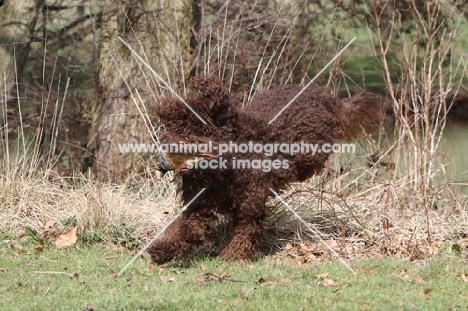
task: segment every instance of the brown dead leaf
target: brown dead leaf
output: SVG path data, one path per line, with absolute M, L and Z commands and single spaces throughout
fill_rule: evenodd
M 51 220 L 48 220 L 48 221 L 44 223 L 40 236 L 41 239 L 52 240 L 56 239 L 59 235 L 60 234 L 60 230 L 58 225 L 55 221 Z
M 339 243 L 335 240 L 325 240 L 324 242 L 332 249 L 337 252 L 340 252 L 341 249 Z
M 467 281 L 468 283 L 468 274 L 464 273 L 466 274 L 462 274 L 461 277 L 462 281 L 466 283 Z
M 106 260 L 110 259 L 114 259 L 114 260 L 118 258 L 118 256 L 114 254 L 115 255 L 108 254 L 104 254 L 103 253 L 102 258 Z
M 306 263 L 307 263 L 307 256 L 303 255 L 299 256 L 298 255 L 297 260 L 298 264 L 302 265 Z
M 41 243 L 37 243 L 36 245 L 35 243 L 34 250 L 35 248 L 35 253 L 36 255 L 40 253 L 40 251 L 41 253 L 43 249 L 43 245 Z
M 335 283 L 332 279 L 328 278 L 324 278 L 322 282 L 319 282 L 319 286 L 328 287 L 336 287 L 340 285 L 336 283 Z
M 144 286 L 143 291 L 144 289 L 144 292 L 148 293 L 149 291 L 149 287 L 148 283 L 145 283 Z
M 317 257 L 313 254 L 307 254 L 307 261 L 309 262 L 313 262 L 317 260 Z
M 327 277 L 328 277 L 329 273 L 322 273 L 324 274 L 320 274 L 316 275 L 316 278 L 319 279 L 323 279 Z
M 362 268 L 361 271 L 362 272 L 365 274 L 370 274 L 373 272 L 371 270 L 366 268 Z
M 244 303 L 242 299 L 240 298 L 238 298 L 234 300 L 233 304 L 235 307 L 239 307 L 243 305 Z
M 417 275 L 413 277 L 414 282 L 417 283 L 421 284 L 425 284 L 427 282 L 420 276 Z
M 203 285 L 204 285 L 204 284 L 206 280 L 206 275 L 204 274 L 202 275 L 200 275 L 195 278 L 195 280 L 198 284 Z
M 433 241 L 429 247 L 429 253 L 432 255 L 437 255 L 439 253 L 440 241 L 434 241 L 434 243 Z
M 392 227 L 393 227 L 393 225 L 387 217 L 383 217 L 382 216 L 381 221 L 382 228 L 386 230 Z
M 299 251 L 303 252 L 307 252 L 309 251 L 309 247 L 304 243 L 301 243 L 299 247 Z
M 230 278 L 231 277 L 230 273 L 229 275 L 225 269 L 220 269 L 220 273 L 218 275 L 214 274 L 212 274 L 220 279 Z
M 56 247 L 59 248 L 65 248 L 71 246 L 75 244 L 77 240 L 77 227 L 75 227 L 71 229 L 71 230 L 64 234 L 59 236 L 55 242 Z
M 163 282 L 167 283 L 168 282 L 175 282 L 175 278 L 174 277 L 166 276 L 162 275 L 164 276 L 160 276 L 160 280 Z
M 398 301 L 398 306 L 401 308 L 404 304 L 404 303 L 400 298 Z
M 202 264 L 201 264 L 196 268 L 198 268 L 202 271 L 206 271 L 208 269 L 206 265 Z
M 425 287 L 423 291 L 420 292 L 419 296 L 423 298 L 427 296 L 427 293 L 428 295 L 431 291 L 432 290 L 428 287 Z
M 358 202 L 362 200 L 359 196 L 355 196 L 354 198 L 353 196 L 353 201 Z
M 117 288 L 110 288 L 106 290 L 107 293 L 112 296 L 115 295 L 116 289 Z

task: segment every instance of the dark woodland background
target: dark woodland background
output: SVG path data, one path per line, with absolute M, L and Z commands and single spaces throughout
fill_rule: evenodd
M 443 6 L 437 1 L 408 0 L 404 1 L 379 1 L 375 0 L 337 1 L 308 0 L 304 1 L 198 1 L 188 0 L 170 1 L 130 0 L 126 1 L 96 0 L 5 0 L 0 2 L 0 113 L 0 139 L 18 147 L 17 152 L 29 153 L 27 145 L 32 144 L 43 168 L 53 168 L 65 176 L 92 172 L 102 180 L 120 181 L 132 174 L 138 177 L 144 176 L 148 159 L 141 155 L 121 155 L 116 144 L 152 142 L 152 108 L 171 92 L 117 39 L 121 36 L 146 60 L 159 75 L 184 97 L 188 93 L 191 77 L 206 74 L 216 74 L 230 89 L 237 105 L 246 105 L 255 93 L 279 84 L 292 83 L 306 84 L 353 37 L 357 38 L 353 45 L 314 82 L 344 97 L 363 89 L 378 93 L 388 99 L 386 129 L 396 129 L 404 123 L 398 120 L 426 112 L 431 116 L 441 115 L 452 124 L 468 121 L 468 102 L 463 81 L 447 92 L 443 107 L 432 104 L 434 95 L 455 79 L 461 82 L 467 72 L 459 62 L 464 53 L 468 16 L 465 1 L 447 1 Z M 413 80 L 408 76 L 412 65 L 422 68 L 421 78 L 437 69 L 444 72 L 439 80 L 428 85 L 421 79 L 420 94 L 425 94 L 418 102 L 405 93 Z M 408 58 L 401 46 L 411 46 Z M 414 120 L 411 126 L 417 131 L 421 124 Z M 428 68 L 431 60 L 440 67 Z M 0 152 L 7 157 L 4 147 Z

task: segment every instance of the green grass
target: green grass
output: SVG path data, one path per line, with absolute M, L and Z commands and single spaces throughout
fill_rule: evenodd
M 95 310 L 317 310 L 445 310 L 451 308 L 468 308 L 468 283 L 463 282 L 462 275 L 468 273 L 468 265 L 460 259 L 453 257 L 440 257 L 424 264 L 416 264 L 392 258 L 378 258 L 355 261 L 351 264 L 359 273 L 355 277 L 337 261 L 325 261 L 317 266 L 310 264 L 291 266 L 269 257 L 251 264 L 221 262 L 215 259 L 192 262 L 189 267 L 165 266 L 159 267 L 151 264 L 147 257 L 138 259 L 120 278 L 115 274 L 132 258 L 132 254 L 109 245 L 99 245 L 59 250 L 50 245 L 37 252 L 31 242 L 12 242 L 0 245 L 0 310 L 82 310 L 90 306 Z M 224 277 L 219 279 L 215 275 Z

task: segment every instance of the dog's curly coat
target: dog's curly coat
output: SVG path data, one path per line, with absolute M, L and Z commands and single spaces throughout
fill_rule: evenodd
M 375 95 L 365 92 L 359 93 L 351 98 L 342 100 L 332 95 L 325 88 L 310 88 L 303 92 L 270 126 L 268 122 L 303 88 L 298 85 L 283 85 L 256 96 L 246 108 L 240 110 L 232 104 L 227 89 L 212 77 L 193 79 L 193 95 L 185 101 L 208 123 L 204 126 L 198 118 L 177 99 L 167 99 L 155 109 L 160 123 L 165 129 L 160 139 L 165 142 L 180 142 L 201 143 L 209 141 L 216 143 L 233 141 L 238 143 L 255 142 L 272 142 L 289 143 L 302 141 L 319 144 L 327 143 L 332 144 L 342 139 L 351 139 L 364 129 L 369 129 L 375 121 L 379 119 L 381 107 Z M 213 237 L 213 228 L 217 222 L 219 213 L 231 219 L 233 229 L 232 238 L 219 254 L 221 258 L 227 260 L 252 260 L 259 253 L 266 214 L 265 202 L 271 194 L 269 187 L 279 192 L 285 189 L 290 182 L 303 181 L 321 171 L 329 157 L 328 153 L 307 154 L 303 153 L 292 156 L 279 153 L 267 158 L 289 161 L 289 169 L 278 169 L 265 172 L 261 169 L 230 169 L 216 170 L 186 169 L 176 170 L 176 177 L 182 181 L 182 200 L 186 204 L 203 188 L 207 188 L 165 232 L 164 236 L 150 246 L 149 252 L 156 263 L 165 263 L 175 258 L 189 255 L 197 246 L 201 246 Z M 266 155 L 252 154 L 243 154 L 244 159 L 267 159 Z M 234 154 L 224 154 L 223 159 L 233 160 Z

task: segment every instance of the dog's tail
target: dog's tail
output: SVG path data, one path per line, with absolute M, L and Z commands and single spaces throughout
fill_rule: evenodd
M 376 122 L 382 118 L 382 105 L 377 95 L 369 92 L 362 92 L 350 98 L 342 100 L 342 111 L 341 115 L 342 121 L 341 132 L 343 136 L 339 138 L 350 139 L 359 135 L 363 131 L 361 130 L 368 131 L 374 126 Z

